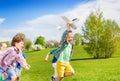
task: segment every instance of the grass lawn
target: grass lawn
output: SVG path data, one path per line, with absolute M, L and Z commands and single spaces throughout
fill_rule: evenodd
M 114 58 L 104 59 L 93 59 L 86 53 L 82 47 L 82 46 L 80 47 L 75 47 L 74 50 L 72 59 L 71 64 L 73 67 L 75 71 L 75 75 L 72 75 L 74 76 L 64 78 L 63 81 L 120 81 L 120 51 L 116 52 L 113 57 Z M 50 81 L 50 77 L 51 77 L 53 73 L 53 69 L 51 64 L 52 54 L 50 57 L 48 62 L 44 62 L 44 57 L 45 57 L 47 53 L 50 49 L 46 49 L 42 51 L 29 52 L 25 52 L 25 55 L 26 53 L 28 63 L 31 65 L 31 69 L 27 71 L 28 70 L 23 69 L 22 74 L 20 80 L 21 81 Z

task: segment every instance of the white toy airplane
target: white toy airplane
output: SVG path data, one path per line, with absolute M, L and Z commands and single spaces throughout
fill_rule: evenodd
M 79 19 L 77 18 L 72 19 L 72 21 L 70 21 L 67 17 L 63 16 L 60 17 L 67 23 L 69 23 L 72 28 L 75 29 L 77 28 L 75 24 L 73 24 L 79 21 Z

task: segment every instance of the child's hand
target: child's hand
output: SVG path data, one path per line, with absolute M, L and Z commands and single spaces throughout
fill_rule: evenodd
M 66 26 L 69 31 L 70 29 L 70 23 L 67 23 Z
M 27 70 L 29 70 L 31 66 L 28 64 L 25 66 L 26 71 Z
M 44 61 L 47 62 L 48 60 L 48 58 L 45 58 Z

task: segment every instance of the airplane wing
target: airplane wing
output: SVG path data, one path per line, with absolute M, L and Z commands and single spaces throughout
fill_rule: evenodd
M 61 30 L 62 28 L 59 24 L 57 27 L 58 30 Z
M 72 24 L 69 25 L 74 29 L 77 29 L 76 25 L 74 23 Z
M 71 21 L 66 17 L 65 16 L 61 16 L 64 21 L 68 23 L 70 23 L 70 25 L 73 29 L 77 29 L 76 25 L 73 23 L 75 23 L 80 20 L 77 18 L 76 18 Z
M 66 17 L 64 16 L 61 16 L 64 21 L 68 23 L 69 22 L 71 21 Z

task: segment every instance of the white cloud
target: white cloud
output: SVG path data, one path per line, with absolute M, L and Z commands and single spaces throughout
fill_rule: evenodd
M 46 24 L 51 24 L 52 22 L 52 24 L 56 22 L 57 21 L 59 21 L 59 16 L 55 15 L 44 15 L 46 16 L 39 17 L 33 20 L 27 21 L 27 24 L 35 26 L 33 25 L 37 26 L 35 25 Z
M 64 16 L 63 15 L 67 17 L 71 20 L 76 17 L 80 19 L 80 21 L 76 23 L 77 27 L 77 30 L 72 30 L 75 32 L 81 32 L 81 25 L 82 27 L 86 19 L 92 10 L 93 11 L 94 11 L 99 8 L 102 12 L 103 10 L 103 14 L 105 18 L 113 19 L 114 20 L 120 25 L 120 15 L 119 17 L 120 12 L 119 3 L 120 5 L 120 0 L 97 0 L 95 1 L 94 1 L 78 5 L 77 5 L 72 9 L 70 10 L 56 15 L 55 13 L 53 16 L 53 14 L 41 16 L 32 20 L 26 21 L 26 25 L 21 27 L 16 27 L 16 29 L 12 29 L 4 31 L 5 32 L 0 33 L 1 36 L 0 37 L 2 36 L 2 33 L 6 34 L 6 38 L 7 37 L 10 39 L 9 37 L 11 37 L 17 33 L 19 32 L 23 33 L 29 38 L 33 41 L 35 40 L 37 36 L 41 35 L 45 37 L 47 40 L 52 39 L 60 40 L 61 35 L 64 30 L 59 31 L 58 29 L 57 31 L 57 25 L 59 25 L 59 24 L 63 26 L 65 25 L 65 23 L 61 18 L 60 16 Z M 9 36 L 10 35 L 12 36 Z
M 5 18 L 0 18 L 0 24 L 4 22 L 5 20 Z
M 119 13 L 120 15 L 120 9 L 119 4 L 120 6 L 120 0 L 107 0 L 101 1 L 103 0 L 98 0 L 97 3 L 98 6 L 103 12 L 104 17 L 110 19 L 115 20 L 120 26 L 120 18 Z

